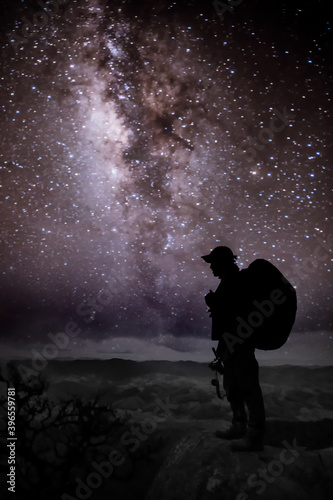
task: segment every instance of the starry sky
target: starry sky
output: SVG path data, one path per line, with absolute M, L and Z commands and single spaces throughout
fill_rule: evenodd
M 83 343 L 89 344 L 92 355 L 113 341 L 113 350 L 130 338 L 184 352 L 191 350 L 191 343 L 210 338 L 210 324 L 203 296 L 219 284 L 200 257 L 219 244 L 231 246 L 242 269 L 258 256 L 272 261 L 298 289 L 298 314 L 294 329 L 300 340 L 307 331 L 324 352 L 332 346 L 332 318 L 331 314 L 333 229 L 332 222 L 332 53 L 332 35 L 328 1 L 234 1 L 232 9 L 210 1 L 132 0 L 60 0 L 56 3 L 16 0 L 2 3 L 0 91 L 1 124 L 0 177 L 1 201 L 1 341 L 25 349 L 47 342 L 47 333 L 61 331 L 70 319 L 80 325 L 81 335 L 71 346 L 73 356 Z

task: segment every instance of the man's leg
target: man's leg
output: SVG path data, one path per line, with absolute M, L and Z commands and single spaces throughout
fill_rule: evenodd
M 216 431 L 216 436 L 223 439 L 236 439 L 245 435 L 247 427 L 247 417 L 244 400 L 240 389 L 238 385 L 237 379 L 233 364 L 230 359 L 224 359 L 223 363 L 224 367 L 223 386 L 227 396 L 227 399 L 230 404 L 232 412 L 232 422 L 230 428 L 225 431 Z
M 235 371 L 238 384 L 249 414 L 248 428 L 244 441 L 232 444 L 235 450 L 262 449 L 265 426 L 265 411 L 262 393 L 259 381 L 259 370 L 258 363 L 255 357 L 253 347 L 246 346 L 235 353 L 233 361 L 235 366 Z

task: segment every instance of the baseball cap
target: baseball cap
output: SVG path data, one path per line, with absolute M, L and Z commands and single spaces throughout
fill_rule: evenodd
M 202 256 L 205 262 L 210 263 L 213 261 L 229 260 L 234 261 L 237 257 L 237 256 L 233 254 L 232 250 L 228 247 L 224 246 L 218 246 L 213 249 L 210 253 L 210 254 Z

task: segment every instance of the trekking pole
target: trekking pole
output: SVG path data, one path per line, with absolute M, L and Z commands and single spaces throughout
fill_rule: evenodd
M 223 399 L 224 398 L 226 394 L 225 393 L 222 397 L 220 390 L 220 384 L 218 376 L 218 373 L 223 374 L 223 369 L 220 358 L 219 357 L 215 348 L 213 347 L 212 349 L 215 356 L 215 357 L 214 361 L 209 364 L 209 367 L 214 370 L 215 370 L 215 378 L 211 380 L 211 384 L 216 388 L 216 393 L 219 399 Z

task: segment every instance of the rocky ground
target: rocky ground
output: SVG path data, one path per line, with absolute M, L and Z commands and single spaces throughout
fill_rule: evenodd
M 203 364 L 187 362 L 151 362 L 137 363 L 130 361 L 113 360 L 100 362 L 84 361 L 50 363 L 46 373 L 50 385 L 41 401 L 47 401 L 56 416 L 62 401 L 92 401 L 98 392 L 101 396 L 99 413 L 94 405 L 84 408 L 80 425 L 51 427 L 37 430 L 32 450 L 37 458 L 18 457 L 21 470 L 18 481 L 34 480 L 34 499 L 43 498 L 69 500 L 84 498 L 103 499 L 154 500 L 259 499 L 328 500 L 333 498 L 332 470 L 333 462 L 333 402 L 331 396 L 333 387 L 332 368 L 276 367 L 261 367 L 261 382 L 266 406 L 267 426 L 265 449 L 261 452 L 231 452 L 228 441 L 215 438 L 214 431 L 227 427 L 231 416 L 228 402 L 218 399 L 210 383 L 213 373 Z M 27 496 L 24 489 L 15 497 L 20 500 Z M 6 463 L 2 460 L 2 472 L 6 471 Z M 21 440 L 33 438 L 27 434 Z M 82 452 L 75 455 L 80 445 Z

